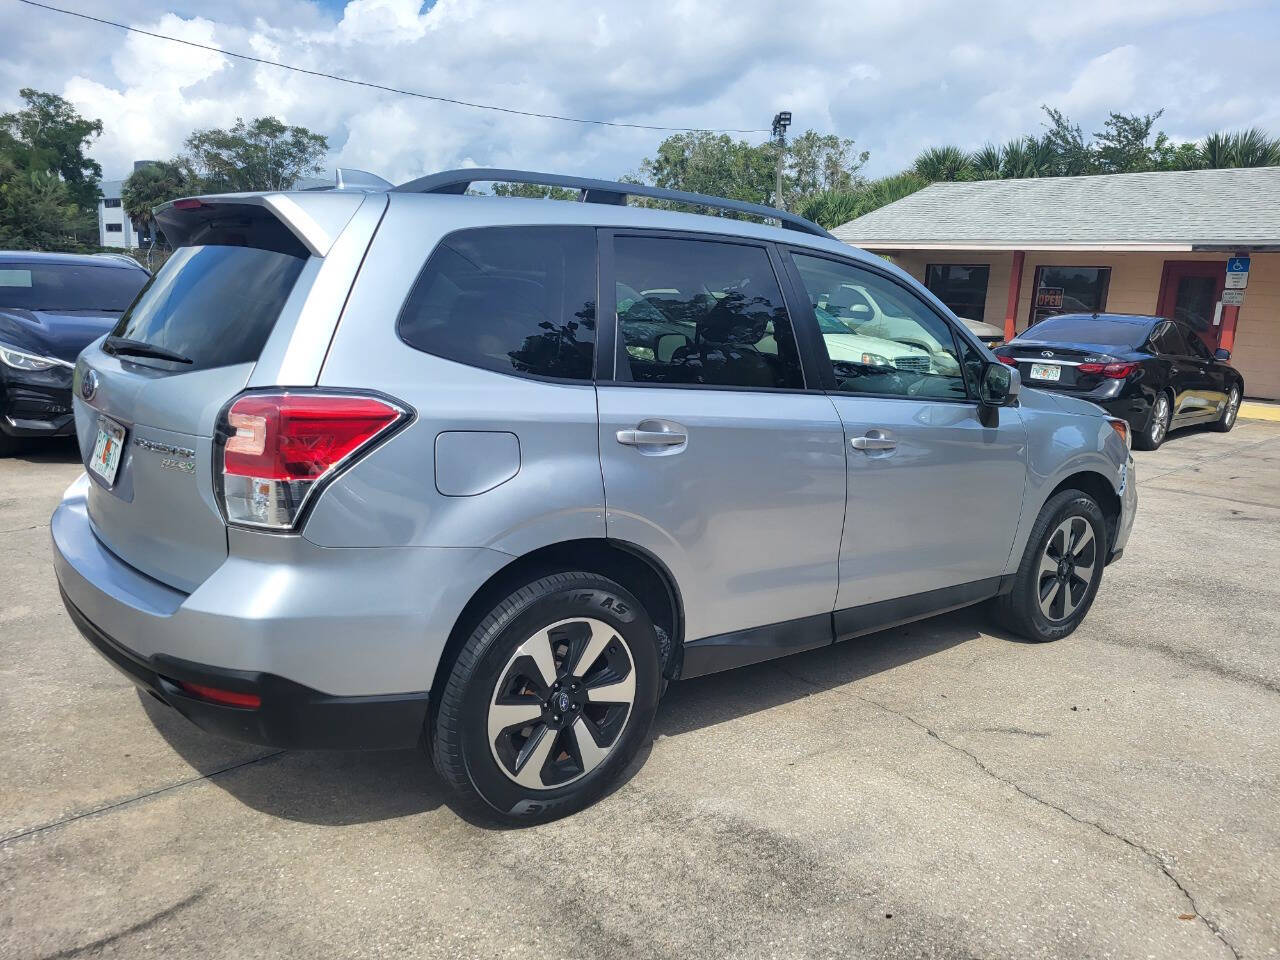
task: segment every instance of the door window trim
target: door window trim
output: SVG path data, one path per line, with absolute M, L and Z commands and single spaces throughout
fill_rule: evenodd
M 898 277 L 876 265 L 815 248 L 786 244 L 778 247 L 788 255 L 784 257 L 791 280 L 804 312 L 805 326 L 813 334 L 826 394 L 842 397 L 860 397 L 917 402 L 965 404 L 978 406 L 978 398 L 970 389 L 969 379 L 960 373 L 966 394 L 965 398 L 913 397 L 887 393 L 842 391 L 837 389 L 834 368 L 821 342 L 816 314 L 794 259 L 795 255 L 815 257 L 868 273 L 893 283 L 936 316 L 951 331 L 952 337 L 976 349 L 979 355 L 990 361 L 989 352 L 963 324 L 955 323 L 931 303 Z M 957 359 L 962 363 L 962 351 L 957 343 Z
M 819 370 L 815 369 L 799 328 L 801 321 L 796 317 L 792 295 L 782 268 L 784 264 L 773 242 L 753 238 L 695 231 L 615 227 L 597 229 L 598 273 L 599 290 L 597 305 L 597 382 L 603 385 L 655 389 L 678 389 L 779 394 L 811 394 L 824 392 L 819 384 Z M 624 365 L 625 342 L 618 330 L 615 238 L 628 238 L 688 240 L 759 249 L 765 252 L 783 300 L 799 356 L 803 387 L 768 387 L 710 384 L 635 382 L 629 378 L 629 365 Z M 598 319 L 607 308 L 612 323 L 601 324 Z

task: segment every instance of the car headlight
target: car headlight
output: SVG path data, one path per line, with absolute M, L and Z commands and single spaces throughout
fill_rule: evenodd
M 0 343 L 0 363 L 17 370 L 28 371 L 44 371 L 57 366 L 73 369 L 74 364 L 55 358 L 47 357 L 22 351 Z
M 867 366 L 880 366 L 891 367 L 892 365 L 889 359 L 878 354 L 868 352 L 864 352 L 861 356 L 861 364 Z

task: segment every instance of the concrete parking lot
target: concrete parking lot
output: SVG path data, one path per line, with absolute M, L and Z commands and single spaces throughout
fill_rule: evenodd
M 539 828 L 498 832 L 471 823 L 445 804 L 439 782 L 414 752 L 366 755 L 277 752 L 214 740 L 138 694 L 80 638 L 62 609 L 49 563 L 47 517 L 80 466 L 66 447 L 0 463 L 0 956 L 8 958 L 126 957 L 957 957 L 1263 958 L 1280 951 L 1280 423 L 1241 422 L 1234 433 L 1180 432 L 1155 454 L 1139 454 L 1140 513 L 1126 557 L 1109 570 L 1093 612 L 1076 635 L 1054 645 L 1020 644 L 997 633 L 974 611 L 941 617 L 820 651 L 672 687 L 650 745 L 623 786 L 585 813 Z

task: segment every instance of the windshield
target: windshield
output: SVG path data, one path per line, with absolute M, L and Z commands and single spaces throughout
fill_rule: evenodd
M 20 309 L 51 312 L 77 312 L 118 313 L 127 309 L 149 277 L 143 270 L 124 267 L 87 265 L 67 263 L 7 263 L 0 264 L 0 309 Z
M 1112 346 L 1124 346 L 1135 348 L 1143 343 L 1154 321 L 1114 320 L 1100 317 L 1059 315 L 1045 319 L 1026 330 L 1019 339 L 1063 343 L 1085 343 Z
M 181 246 L 149 282 L 135 304 L 120 319 L 111 335 L 138 341 L 180 354 L 192 360 L 189 371 L 256 361 L 304 265 L 304 258 L 248 246 Z

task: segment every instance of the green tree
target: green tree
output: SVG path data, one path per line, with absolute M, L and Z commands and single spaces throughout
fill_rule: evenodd
M 1050 120 L 1044 125 L 1047 129 L 1039 141 L 1048 147 L 1050 154 L 1043 176 L 1071 176 L 1091 174 L 1097 172 L 1097 159 L 1091 143 L 1085 140 L 1080 125 L 1071 122 L 1060 110 L 1042 104 L 1042 109 Z
M 1216 132 L 1207 136 L 1198 148 L 1198 158 L 1202 167 L 1212 168 L 1250 167 L 1280 165 L 1280 139 L 1271 138 L 1259 128 L 1250 128 L 1232 133 Z
M 123 209 L 140 233 L 154 226 L 153 209 L 168 201 L 200 191 L 199 185 L 193 182 L 189 172 L 176 163 L 160 161 L 136 168 L 123 183 L 121 196 Z
M 529 184 L 499 182 L 492 185 L 492 192 L 495 196 L 574 201 L 579 200 L 579 191 L 567 188 Z
M 83 118 L 68 101 L 52 93 L 23 88 L 19 95 L 26 105 L 22 110 L 0 115 L 0 149 L 9 154 L 15 169 L 36 173 L 53 172 L 67 185 L 69 201 L 85 210 L 95 209 L 100 192 L 101 166 L 85 155 L 85 149 L 102 131 L 102 121 Z
M 966 180 L 972 178 L 974 170 L 972 158 L 957 146 L 947 145 L 926 149 L 914 161 L 911 168 L 915 174 L 930 182 Z
M 1094 133 L 1098 166 L 1102 173 L 1139 172 L 1154 169 L 1156 156 L 1155 148 L 1150 144 L 1155 123 L 1165 112 L 1161 109 L 1151 114 L 1123 114 L 1112 111 L 1105 122 L 1103 131 Z M 1161 132 L 1157 137 L 1165 137 Z
M 831 134 L 821 135 L 810 129 L 787 143 L 787 156 L 784 162 L 784 204 L 790 210 L 809 197 L 822 192 L 850 190 L 860 181 L 859 171 L 869 157 L 868 151 L 856 152 L 854 141 Z M 776 147 L 773 156 L 776 164 Z
M 988 142 L 970 156 L 971 175 L 973 179 L 980 180 L 1000 179 L 1002 175 L 1003 163 L 1003 151 L 1001 146 Z
M 286 190 L 302 177 L 319 173 L 328 147 L 327 138 L 304 127 L 288 125 L 269 115 L 246 122 L 241 118 L 229 129 L 198 130 L 185 140 L 185 153 L 174 162 L 190 169 L 199 181 L 201 192 L 230 192 Z
M 929 186 L 929 182 L 913 171 L 905 171 L 898 174 L 862 183 L 849 190 L 826 191 L 807 198 L 797 209 L 800 214 L 828 229 L 832 229 Z
M 1029 136 L 1009 140 L 1001 149 L 1000 177 L 1004 179 L 1034 178 L 1046 175 L 1050 160 L 1049 151 L 1041 141 Z

